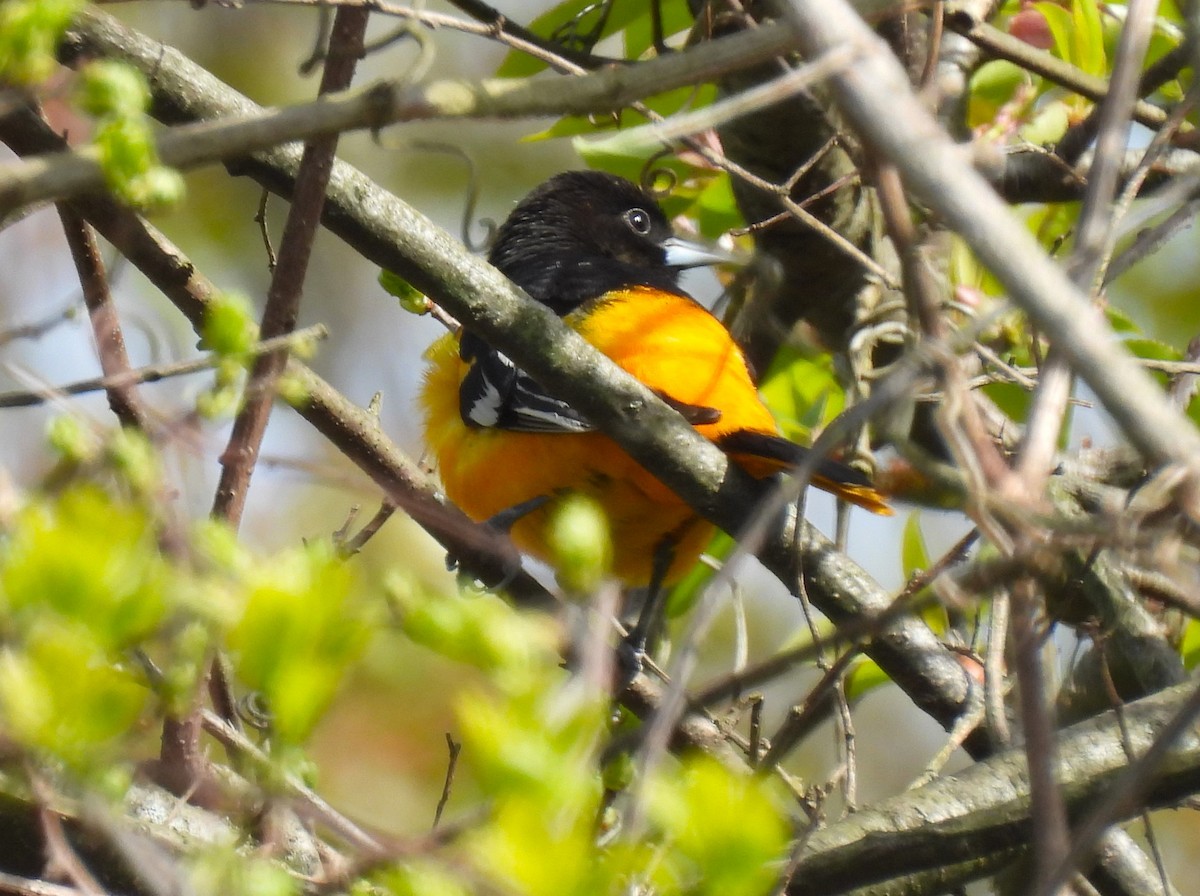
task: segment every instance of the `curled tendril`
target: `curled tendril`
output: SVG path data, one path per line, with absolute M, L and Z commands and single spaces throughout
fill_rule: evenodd
M 248 727 L 261 731 L 266 731 L 270 729 L 273 717 L 264 697 L 259 691 L 253 691 L 246 694 L 237 701 L 236 709 L 239 717 Z
M 651 156 L 643 166 L 639 176 L 639 184 L 648 193 L 657 199 L 668 195 L 677 187 L 679 180 L 678 175 L 665 165 L 657 165 L 659 161 L 672 155 L 672 151 L 668 149 L 663 149 Z
M 387 145 L 379 134 L 374 134 L 376 143 L 386 149 L 437 153 L 451 156 L 463 162 L 467 169 L 468 181 L 466 186 L 460 228 L 460 238 L 470 251 L 477 253 L 483 253 L 491 246 L 498 228 L 497 222 L 490 218 L 482 218 L 475 222 L 474 217 L 478 203 L 480 188 L 477 166 L 471 155 L 459 146 L 444 142 L 424 140 L 408 140 L 400 141 Z M 477 241 L 472 236 L 471 231 L 476 222 L 484 231 L 483 237 Z
M 332 7 L 322 5 L 318 7 L 318 14 L 316 34 L 313 45 L 313 49 L 308 58 L 302 61 L 298 67 L 299 74 L 305 77 L 310 76 L 326 58 L 328 45 L 331 37 L 333 16 L 333 11 Z
M 436 47 L 425 27 L 414 21 L 405 21 L 389 33 L 364 45 L 363 50 L 364 57 L 383 50 L 409 37 L 418 44 L 418 55 L 396 79 L 402 83 L 415 83 L 424 78 L 432 66 L 436 52 Z M 328 16 L 331 8 L 322 6 L 320 10 L 323 15 L 318 24 L 318 33 L 312 54 L 299 65 L 300 75 L 309 76 L 328 56 L 328 47 L 332 19 Z
M 436 46 L 427 28 L 415 21 L 405 21 L 390 33 L 364 46 L 364 56 L 384 49 L 393 44 L 410 38 L 417 44 L 418 50 L 416 57 L 398 78 L 400 82 L 410 84 L 421 81 L 428 74 L 436 56 Z

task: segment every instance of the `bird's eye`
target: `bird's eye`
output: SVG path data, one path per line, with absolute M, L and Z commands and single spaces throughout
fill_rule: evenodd
M 636 233 L 644 236 L 650 233 L 652 226 L 651 218 L 646 210 L 639 208 L 634 208 L 627 211 L 624 216 L 626 221 L 632 230 Z

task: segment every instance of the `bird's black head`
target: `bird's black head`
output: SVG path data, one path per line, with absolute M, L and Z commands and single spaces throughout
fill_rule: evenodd
M 718 261 L 718 256 L 687 255 L 688 245 L 675 238 L 667 218 L 652 197 L 624 178 L 598 172 L 570 171 L 554 176 L 523 199 L 500 228 L 488 260 L 536 299 L 563 315 L 585 302 L 617 288 L 645 285 L 679 293 L 677 281 L 680 268 Z

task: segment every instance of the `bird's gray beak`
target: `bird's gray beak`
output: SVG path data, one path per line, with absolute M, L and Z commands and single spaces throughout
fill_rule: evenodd
M 662 243 L 666 256 L 666 265 L 673 268 L 682 269 L 741 261 L 738 256 L 715 245 L 689 240 L 673 235 Z

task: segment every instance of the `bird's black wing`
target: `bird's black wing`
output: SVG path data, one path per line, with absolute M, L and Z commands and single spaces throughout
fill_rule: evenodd
M 469 334 L 463 335 L 460 351 L 462 357 L 472 363 L 460 386 L 460 412 L 464 423 L 475 428 L 492 428 L 513 431 L 547 433 L 577 433 L 593 431 L 595 427 L 566 403 L 550 395 L 532 378 L 515 366 L 508 357 Z

